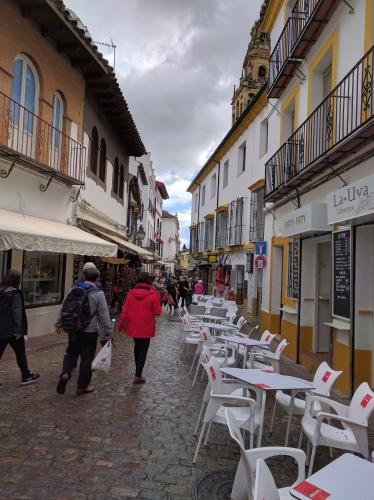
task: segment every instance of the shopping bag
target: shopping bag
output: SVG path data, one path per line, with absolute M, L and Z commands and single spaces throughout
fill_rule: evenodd
M 95 370 L 100 370 L 105 372 L 108 373 L 110 369 L 111 365 L 111 361 L 112 345 L 111 341 L 108 341 L 98 353 L 92 363 L 92 369 Z

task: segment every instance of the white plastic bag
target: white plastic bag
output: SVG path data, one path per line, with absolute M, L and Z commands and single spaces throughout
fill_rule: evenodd
M 111 341 L 108 341 L 98 353 L 92 363 L 92 369 L 95 370 L 100 370 L 105 372 L 108 373 L 110 369 L 111 365 L 112 343 Z

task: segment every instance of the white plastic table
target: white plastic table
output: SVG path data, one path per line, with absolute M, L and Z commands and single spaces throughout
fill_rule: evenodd
M 238 329 L 237 327 L 230 325 L 225 325 L 218 323 L 203 323 L 203 326 L 213 330 L 220 331 L 237 331 Z M 219 337 L 222 338 L 224 337 Z
M 193 316 L 200 319 L 210 321 L 208 320 L 222 322 L 224 321 L 228 321 L 226 317 L 216 316 L 208 314 L 194 314 Z
M 329 464 L 302 482 L 290 489 L 290 494 L 295 498 L 302 500 L 310 499 L 347 500 L 373 500 L 374 496 L 374 464 L 352 454 L 346 453 Z
M 237 335 L 229 335 L 224 337 L 222 336 L 215 337 L 218 339 L 222 340 L 226 342 L 237 343 L 235 344 L 243 345 L 246 349 L 246 350 L 243 363 L 243 369 L 246 365 L 247 355 L 248 350 L 249 350 L 250 354 L 255 347 L 265 347 L 268 345 L 264 342 L 262 342 L 258 340 L 242 337 Z M 250 359 L 254 359 L 251 356 Z
M 264 369 L 253 369 L 231 368 L 221 368 L 222 373 L 224 373 L 247 383 L 250 385 L 262 390 L 262 397 L 260 423 L 257 446 L 260 447 L 262 438 L 263 424 L 267 395 L 267 391 L 286 390 L 291 391 L 292 406 L 296 394 L 301 391 L 306 392 L 312 391 L 315 387 L 312 383 L 299 378 L 283 375 Z M 290 412 L 287 429 L 288 433 L 291 422 L 292 413 Z

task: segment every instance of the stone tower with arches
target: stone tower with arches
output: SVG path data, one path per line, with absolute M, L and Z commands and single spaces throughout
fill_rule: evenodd
M 251 39 L 244 59 L 239 86 L 235 86 L 231 103 L 232 107 L 232 124 L 234 124 L 263 85 L 267 83 L 269 68 L 270 44 L 270 37 L 268 33 L 261 32 L 260 25 L 260 20 L 258 20 L 251 29 Z

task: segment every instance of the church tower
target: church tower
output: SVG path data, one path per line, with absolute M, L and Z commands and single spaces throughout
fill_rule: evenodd
M 234 124 L 268 78 L 270 50 L 270 37 L 269 33 L 260 32 L 260 20 L 258 20 L 251 29 L 251 38 L 243 64 L 239 87 L 234 89 L 231 105 L 232 105 L 232 124 Z

